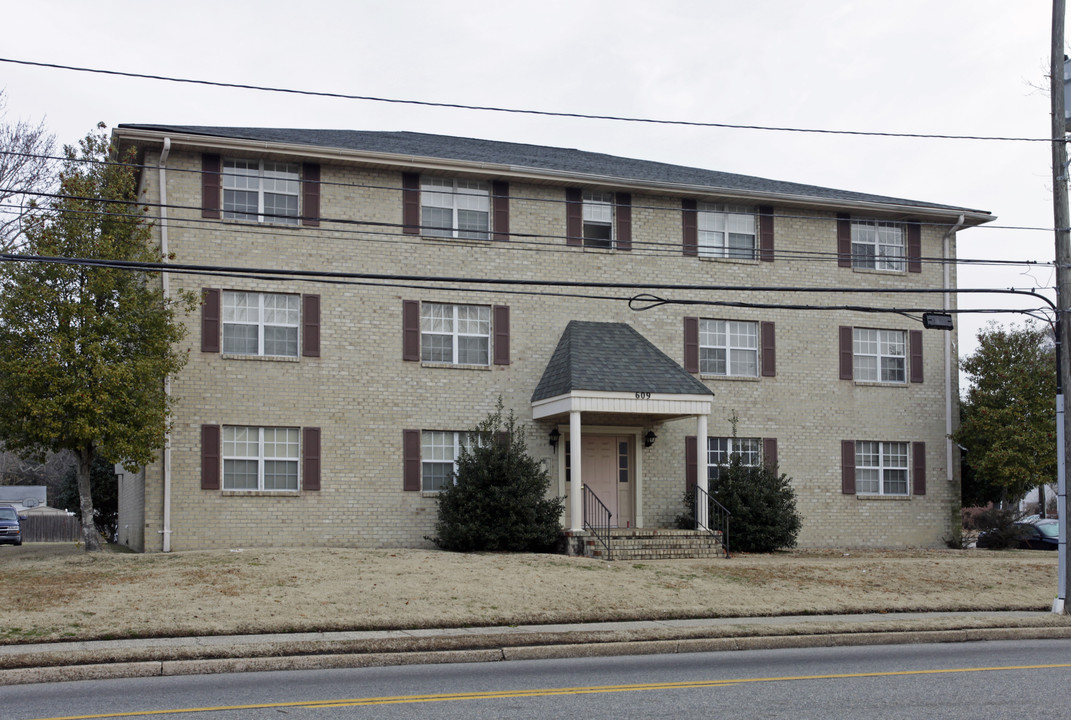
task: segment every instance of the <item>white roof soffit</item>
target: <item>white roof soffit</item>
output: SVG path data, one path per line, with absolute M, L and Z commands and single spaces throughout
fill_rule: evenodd
M 573 411 L 641 415 L 656 415 L 673 417 L 710 414 L 714 396 L 704 395 L 693 395 L 594 391 L 575 391 L 567 394 L 532 402 L 533 419 L 537 420 Z

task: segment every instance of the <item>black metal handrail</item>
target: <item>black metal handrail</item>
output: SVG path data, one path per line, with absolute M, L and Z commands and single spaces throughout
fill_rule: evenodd
M 720 531 L 720 541 L 726 558 L 730 558 L 729 543 L 729 523 L 732 513 L 706 491 L 696 485 L 695 519 L 697 530 L 705 530 L 712 536 L 717 538 Z M 704 518 L 700 510 L 706 508 L 706 517 Z
M 611 535 L 610 530 L 612 514 L 607 507 L 588 486 L 583 485 L 583 525 L 585 529 L 590 531 L 603 545 L 606 549 L 608 560 L 612 560 Z

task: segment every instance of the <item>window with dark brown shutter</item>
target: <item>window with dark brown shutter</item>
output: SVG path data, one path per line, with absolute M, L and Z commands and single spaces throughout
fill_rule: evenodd
M 220 219 L 221 190 L 221 157 L 217 154 L 202 154 L 202 218 Z
M 778 468 L 777 443 L 776 438 L 763 438 L 763 458 L 762 456 L 763 465 L 771 471 L 776 472 Z
M 421 222 L 420 217 L 421 210 L 420 203 L 420 184 L 419 175 L 415 173 L 402 173 L 403 233 L 408 234 L 419 234 Z
M 926 495 L 926 467 L 925 446 L 925 442 L 914 442 L 912 445 L 912 461 L 913 465 L 912 480 L 912 493 L 915 495 Z
M 617 192 L 615 198 L 616 208 L 615 212 L 616 232 L 616 249 L 622 251 L 632 251 L 632 230 L 631 193 Z
M 845 380 L 853 380 L 854 371 L 853 328 L 849 326 L 840 326 L 839 331 L 839 365 L 840 379 Z
M 922 383 L 924 379 L 923 350 L 923 333 L 919 330 L 912 330 L 908 332 L 909 342 L 909 350 L 910 358 L 909 362 L 910 370 L 910 383 Z
M 907 222 L 907 251 L 908 261 L 907 263 L 908 271 L 914 273 L 921 273 L 922 267 L 921 257 L 922 253 L 921 244 L 921 227 L 919 222 L 915 221 Z
M 421 434 L 419 430 L 403 430 L 403 491 L 420 491 L 422 471 L 421 464 Z
M 581 246 L 583 242 L 583 192 L 578 188 L 567 188 L 565 192 L 566 198 L 566 226 L 567 246 Z
M 307 491 L 319 491 L 321 487 L 321 450 L 320 427 L 305 427 L 302 432 L 302 451 L 303 455 L 302 480 L 302 488 Z
M 693 492 L 698 483 L 698 445 L 696 436 L 686 436 L 685 441 L 686 486 L 687 492 Z
M 855 443 L 851 440 L 844 440 L 841 444 L 842 484 L 842 494 L 855 494 Z
M 201 489 L 206 490 L 220 490 L 221 463 L 221 429 L 219 425 L 205 424 L 201 426 Z
M 303 163 L 302 191 L 303 195 L 302 226 L 320 226 L 320 165 L 316 163 Z
M 759 260 L 766 262 L 773 262 L 775 257 L 774 246 L 774 210 L 772 206 L 761 206 L 758 208 L 759 218 Z
M 837 241 L 838 267 L 852 267 L 852 247 L 851 224 L 850 215 L 843 213 L 837 213 Z
M 204 288 L 202 292 L 202 313 L 201 324 L 202 328 L 201 351 L 207 353 L 220 353 L 221 321 L 221 293 L 220 289 Z
M 420 361 L 420 301 L 405 300 L 403 304 L 403 361 Z
M 683 256 L 698 256 L 698 202 L 694 199 L 686 198 L 681 200 L 682 210 L 682 216 Z
M 320 296 L 316 294 L 307 294 L 302 296 L 302 355 L 308 357 L 320 357 Z
M 493 181 L 492 188 L 493 238 L 497 241 L 510 241 L 510 214 L 509 183 L 504 181 Z
M 698 318 L 694 317 L 684 317 L 684 371 L 691 373 L 699 373 L 699 341 Z
M 761 375 L 764 377 L 776 377 L 776 370 L 775 333 L 775 327 L 773 322 L 760 322 L 760 329 L 761 357 Z
M 493 361 L 495 365 L 510 365 L 510 318 L 508 306 L 493 306 L 493 315 L 494 334 L 493 343 Z

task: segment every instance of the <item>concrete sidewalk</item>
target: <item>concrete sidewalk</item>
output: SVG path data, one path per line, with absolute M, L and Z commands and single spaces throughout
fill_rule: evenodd
M 0 685 L 87 679 L 459 662 L 490 662 L 529 659 L 739 650 L 771 648 L 974 641 L 1000 639 L 1071 638 L 1071 617 L 1047 612 L 948 612 L 675 620 L 546 625 L 135 639 L 0 646 Z

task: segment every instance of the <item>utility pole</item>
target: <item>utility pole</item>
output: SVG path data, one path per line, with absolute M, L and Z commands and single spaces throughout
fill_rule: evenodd
M 1054 613 L 1065 613 L 1069 587 L 1068 522 L 1066 463 L 1071 430 L 1068 426 L 1069 417 L 1064 411 L 1063 389 L 1071 387 L 1071 367 L 1069 353 L 1061 352 L 1062 339 L 1071 337 L 1071 315 L 1068 311 L 1071 303 L 1071 285 L 1068 280 L 1071 269 L 1071 216 L 1068 205 L 1068 173 L 1064 89 L 1065 0 L 1053 0 L 1050 88 L 1052 115 L 1051 130 L 1057 297 L 1056 333 L 1058 372 L 1057 407 L 1058 465 L 1058 485 L 1057 508 L 1059 528 L 1059 569 L 1058 592 L 1052 608 Z

